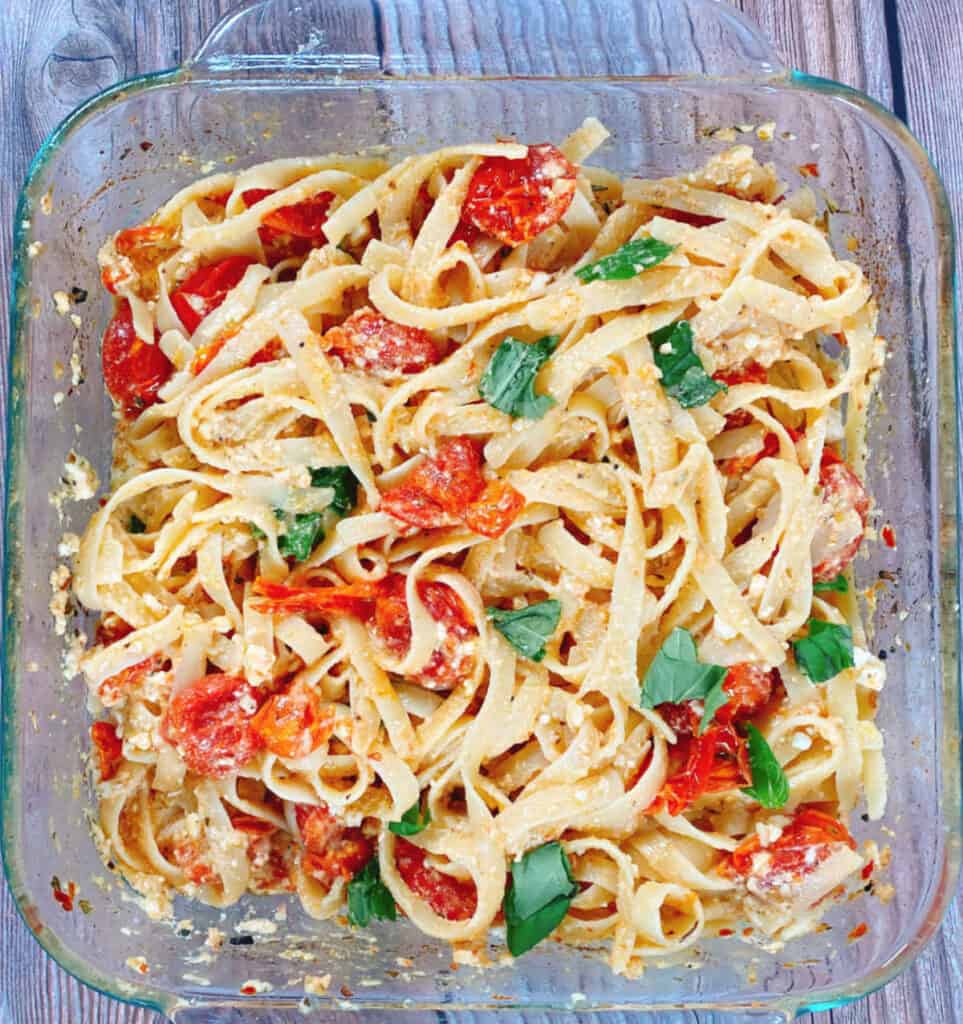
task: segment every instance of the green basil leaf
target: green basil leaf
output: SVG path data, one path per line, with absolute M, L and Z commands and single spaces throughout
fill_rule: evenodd
M 527 343 L 509 336 L 505 338 L 492 355 L 479 384 L 479 394 L 491 406 L 517 418 L 539 419 L 555 404 L 554 399 L 546 395 L 536 395 L 534 391 L 534 380 L 540 368 L 551 356 L 559 342 L 559 336 L 548 335 L 533 343 Z
M 743 793 L 753 798 L 764 807 L 771 809 L 782 808 L 789 798 L 789 784 L 783 770 L 762 733 L 753 724 L 747 724 L 748 749 L 752 780 L 752 787 L 742 789 Z
M 573 898 L 578 891 L 566 853 L 559 842 L 554 841 L 526 852 L 521 859 L 513 862 L 511 867 L 512 883 L 505 895 L 503 906 L 506 922 L 507 944 L 513 956 L 520 956 L 552 932 L 565 916 Z
M 538 663 L 545 657 L 545 641 L 553 635 L 559 623 L 561 612 L 561 604 L 558 600 L 550 599 L 514 611 L 488 607 L 486 611 L 494 626 L 511 644 L 517 650 L 526 657 Z
M 430 811 L 426 805 L 422 812 L 421 803 L 416 801 L 402 816 L 400 821 L 388 822 L 388 829 L 393 833 L 400 836 L 411 836 L 419 833 L 428 827 L 431 822 Z
M 725 667 L 702 663 L 697 660 L 696 644 L 688 630 L 677 626 L 667 638 L 651 663 L 643 680 L 641 695 L 641 707 L 653 708 L 662 703 L 681 703 L 688 700 L 704 700 L 705 704 L 699 734 L 703 733 L 718 710 L 728 702 L 728 695 L 722 686 L 728 672 Z
M 131 514 L 128 528 L 128 532 L 132 534 L 142 534 L 146 532 L 146 525 L 144 521 L 139 518 L 136 514 Z
M 690 324 L 683 319 L 652 332 L 649 337 L 655 363 L 661 373 L 661 383 L 666 393 L 677 400 L 684 409 L 704 404 L 721 391 L 727 390 L 726 386 L 712 379 L 705 371 L 700 359 L 693 349 L 693 335 Z
M 297 561 L 303 561 L 308 558 L 316 545 L 324 536 L 321 513 L 299 513 L 285 519 L 286 525 L 285 532 L 278 537 L 278 549 L 282 556 L 293 558 Z
M 334 489 L 334 495 L 328 507 L 334 511 L 338 516 L 344 516 L 355 507 L 357 500 L 358 481 L 348 466 L 334 466 L 330 467 L 310 468 L 312 486 L 317 488 L 328 487 Z
M 846 669 L 854 666 L 852 632 L 850 627 L 814 619 L 810 619 L 808 625 L 808 636 L 792 642 L 795 659 L 801 671 L 815 683 L 820 683 L 831 679 Z
M 716 712 L 728 703 L 729 695 L 725 689 L 724 684 L 727 677 L 728 671 L 724 668 L 722 673 L 706 695 L 704 699 L 703 714 L 697 732 L 699 736 L 703 735 L 714 718 Z
M 675 246 L 650 237 L 645 237 L 628 242 L 614 252 L 576 270 L 575 274 L 584 283 L 600 280 L 626 280 L 634 277 L 643 271 L 655 266 L 664 260 L 675 250 Z
M 850 589 L 846 577 L 841 574 L 829 581 L 818 581 L 813 583 L 813 592 L 820 592 L 833 591 L 835 592 L 846 593 Z
M 381 880 L 378 860 L 376 855 L 356 874 L 347 887 L 348 918 L 351 923 L 358 927 L 366 927 L 373 918 L 385 920 L 397 920 L 397 910 L 393 897 Z
M 252 522 L 248 522 L 248 527 L 253 537 L 259 541 L 267 540 L 267 534 L 258 526 Z

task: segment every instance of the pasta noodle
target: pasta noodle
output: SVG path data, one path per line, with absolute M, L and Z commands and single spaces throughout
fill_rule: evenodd
M 503 909 L 508 947 L 517 955 L 551 932 L 561 941 L 603 943 L 614 970 L 634 976 L 651 960 L 750 925 L 779 940 L 814 928 L 832 891 L 865 866 L 845 825 L 864 795 L 872 818 L 885 810 L 885 769 L 874 714 L 884 666 L 867 651 L 848 568 L 866 531 L 869 501 L 858 475 L 865 409 L 884 357 L 869 286 L 859 266 L 836 258 L 815 218 L 745 146 L 714 155 L 700 171 L 660 180 L 622 179 L 586 164 L 608 133 L 592 118 L 558 147 L 504 142 L 453 146 L 391 164 L 365 157 L 281 160 L 201 180 L 178 192 L 148 222 L 118 233 L 101 251 L 104 282 L 117 299 L 103 347 L 105 383 L 118 404 L 112 492 L 87 526 L 75 564 L 75 594 L 101 622 L 81 665 L 100 719 L 93 728 L 105 856 L 163 911 L 174 892 L 226 907 L 245 893 L 295 892 L 315 918 L 347 912 L 355 925 L 402 911 L 420 930 L 480 957 Z

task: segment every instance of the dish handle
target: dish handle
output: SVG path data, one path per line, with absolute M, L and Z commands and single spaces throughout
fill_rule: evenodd
M 603 4 L 559 3 L 553 0 L 341 0 L 248 0 L 219 21 L 186 66 L 195 76 L 282 75 L 288 77 L 327 75 L 354 78 L 456 75 L 473 76 L 707 77 L 726 80 L 769 80 L 786 76 L 789 70 L 759 28 L 725 0 L 611 0 Z

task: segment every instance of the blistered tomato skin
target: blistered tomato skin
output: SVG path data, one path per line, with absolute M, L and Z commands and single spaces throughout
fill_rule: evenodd
M 222 674 L 212 674 L 199 679 L 174 694 L 163 719 L 161 730 L 163 737 L 177 749 L 189 769 L 197 774 L 212 778 L 221 778 L 234 773 L 253 758 L 263 747 L 263 741 L 253 728 L 252 722 L 260 701 L 257 691 L 241 677 Z
M 463 218 L 482 232 L 512 247 L 527 243 L 557 223 L 564 216 L 572 202 L 576 188 L 576 169 L 557 148 L 549 144 L 529 146 L 525 157 L 514 161 L 504 157 L 489 157 L 482 162 L 471 181 L 462 212 Z
M 109 392 L 127 416 L 133 417 L 157 401 L 157 393 L 172 375 L 173 365 L 164 354 L 157 343 L 147 343 L 136 334 L 130 303 L 125 299 L 118 303 L 117 309 L 104 334 L 102 346 L 102 361 L 104 381 Z
M 435 914 L 447 920 L 455 921 L 469 920 L 474 914 L 477 907 L 477 893 L 474 883 L 459 879 L 426 865 L 426 854 L 421 848 L 399 836 L 395 841 L 395 863 L 399 874 L 409 889 L 426 902 Z
M 653 810 L 663 810 L 672 815 L 678 815 L 703 795 L 724 791 L 749 784 L 751 780 L 746 741 L 731 725 L 713 724 L 701 736 L 694 734 L 680 737 L 672 758 L 679 766 L 667 779 L 653 804 Z
M 334 724 L 334 713 L 332 708 L 323 706 L 317 693 L 304 683 L 295 683 L 285 692 L 271 695 L 254 716 L 252 725 L 268 751 L 280 757 L 295 759 L 306 757 L 323 744 L 332 735 Z
M 171 302 L 186 331 L 192 336 L 205 317 L 222 305 L 228 293 L 239 284 L 247 269 L 253 262 L 248 256 L 234 255 L 200 268 L 182 282 L 171 296 Z
M 325 805 L 314 806 L 300 804 L 295 806 L 295 815 L 305 848 L 305 852 L 302 858 L 302 870 L 329 888 L 337 878 L 349 880 L 374 856 L 374 843 L 365 836 L 359 828 L 346 826 L 334 816 Z
M 869 497 L 859 477 L 832 450 L 826 449 L 821 463 L 819 479 L 822 490 L 822 509 L 812 545 L 813 559 L 813 579 L 817 582 L 828 582 L 840 575 L 851 563 L 855 557 L 865 534 L 869 510 Z
M 425 331 L 395 323 L 367 307 L 354 313 L 341 324 L 331 328 L 324 334 L 324 341 L 332 354 L 338 356 L 344 364 L 386 379 L 396 378 L 401 375 L 418 373 L 439 362 L 441 355 L 430 335 Z

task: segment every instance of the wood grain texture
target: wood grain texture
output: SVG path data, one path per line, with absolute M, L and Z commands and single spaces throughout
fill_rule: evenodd
M 6 306 L 10 260 L 10 231 L 18 186 L 43 138 L 75 106 L 107 85 L 140 72 L 177 64 L 193 51 L 220 15 L 232 5 L 228 0 L 3 0 L 0 21 L 0 66 L 4 71 L 0 96 L 0 273 L 0 292 Z M 963 216 L 963 80 L 959 73 L 963 51 L 963 3 L 957 0 L 738 0 L 738 6 L 760 24 L 792 66 L 861 88 L 885 104 L 906 111 L 910 125 L 933 156 L 947 184 L 958 224 Z M 0 1024 L 158 1024 L 158 1016 L 101 997 L 70 978 L 40 951 L 18 917 L 8 892 L 0 883 Z M 943 929 L 912 969 L 881 991 L 849 1007 L 806 1017 L 808 1024 L 963 1024 L 963 930 L 961 900 L 958 896 Z M 0 440 L 5 422 L 7 326 L 5 317 L 0 324 Z

